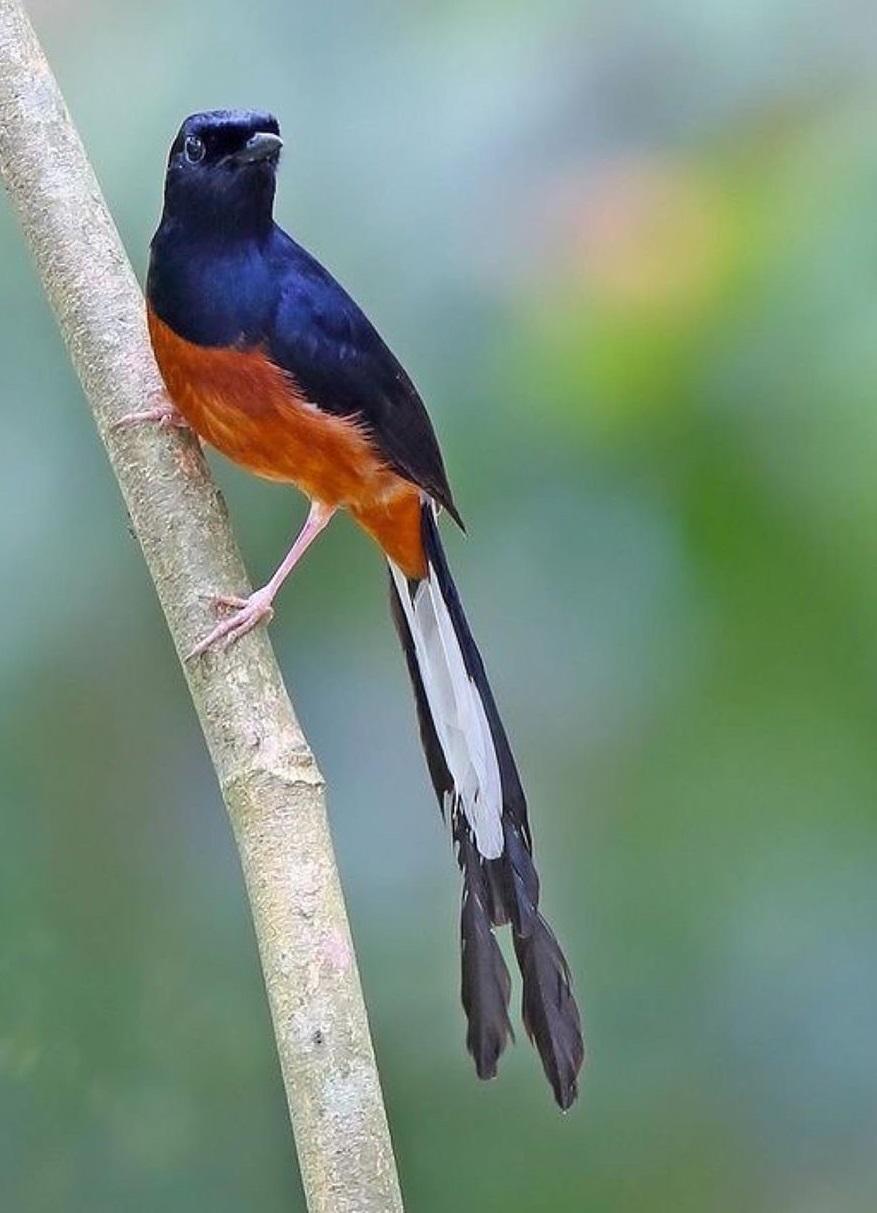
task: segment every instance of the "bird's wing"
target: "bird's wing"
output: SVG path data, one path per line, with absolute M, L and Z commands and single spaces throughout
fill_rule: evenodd
M 438 443 L 427 411 L 413 383 L 363 312 L 334 278 L 315 259 L 278 230 L 278 245 L 275 251 L 282 281 L 268 342 L 269 357 L 290 374 L 307 399 L 319 408 L 337 415 L 358 417 L 378 451 L 394 470 L 423 489 L 463 525 L 453 501 Z

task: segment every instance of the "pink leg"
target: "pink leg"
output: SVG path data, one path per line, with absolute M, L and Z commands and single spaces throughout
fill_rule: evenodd
M 328 523 L 335 512 L 336 507 L 329 507 L 313 501 L 306 521 L 288 554 L 267 584 L 246 598 L 222 595 L 214 598 L 215 603 L 225 606 L 235 608 L 234 613 L 219 623 L 188 655 L 186 661 L 199 656 L 220 642 L 226 647 L 238 640 L 264 619 L 269 621 L 273 615 L 273 600 L 284 581 L 307 549 Z
M 173 405 L 164 392 L 156 394 L 153 398 L 157 401 L 155 405 L 146 409 L 124 415 L 113 423 L 112 428 L 128 428 L 145 423 L 157 423 L 160 429 L 178 428 L 183 429 L 190 428 L 188 423 Z

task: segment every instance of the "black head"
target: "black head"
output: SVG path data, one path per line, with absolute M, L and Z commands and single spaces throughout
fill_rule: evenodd
M 164 218 L 175 221 L 203 235 L 253 235 L 270 228 L 278 162 L 282 143 L 276 118 L 265 111 L 219 110 L 190 115 L 183 123 L 170 149 L 165 184 Z

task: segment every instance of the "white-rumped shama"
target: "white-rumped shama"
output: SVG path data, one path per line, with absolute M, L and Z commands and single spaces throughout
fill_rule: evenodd
M 266 112 L 214 111 L 187 117 L 170 148 L 161 221 L 152 242 L 147 285 L 148 325 L 156 358 L 173 405 L 202 439 L 258 476 L 296 485 L 312 502 L 307 522 L 274 577 L 248 599 L 223 598 L 230 612 L 193 652 L 233 641 L 271 614 L 272 601 L 283 580 L 336 510 L 344 507 L 378 543 L 389 561 L 391 603 L 415 695 L 422 741 L 434 788 L 451 828 L 462 875 L 462 1000 L 468 1020 L 467 1044 L 480 1078 L 491 1078 L 512 1031 L 509 1019 L 510 979 L 493 928 L 509 922 L 523 985 L 523 1020 L 561 1109 L 573 1104 L 584 1050 L 568 965 L 548 924 L 538 911 L 539 889 L 524 794 L 513 755 L 444 555 L 436 519 L 442 507 L 461 525 L 430 419 L 412 381 L 357 305 L 327 271 L 272 220 L 281 139 L 276 119 Z

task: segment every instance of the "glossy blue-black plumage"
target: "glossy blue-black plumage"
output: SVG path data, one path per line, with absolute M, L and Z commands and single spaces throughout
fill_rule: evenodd
M 288 373 L 308 400 L 326 412 L 360 419 L 384 460 L 456 516 L 433 429 L 413 384 L 366 317 L 331 275 L 272 221 L 279 131 L 271 115 L 219 111 L 187 118 L 170 152 L 162 220 L 152 245 L 148 287 L 151 309 L 180 337 L 201 347 L 258 349 Z M 579 1016 L 566 959 L 539 909 L 540 887 L 533 860 L 526 801 L 517 768 L 442 548 L 431 502 L 421 502 L 421 544 L 433 602 L 443 606 L 432 618 L 439 630 L 436 647 L 424 650 L 423 626 L 415 638 L 402 594 L 417 595 L 417 582 L 397 588 L 395 575 L 391 581 L 393 609 L 415 693 L 423 745 L 439 802 L 449 814 L 463 879 L 461 916 L 462 998 L 468 1020 L 467 1043 L 481 1078 L 492 1077 L 512 1031 L 509 1019 L 510 977 L 493 929 L 508 922 L 523 983 L 523 1016 L 559 1105 L 566 1110 L 577 1096 L 577 1075 L 584 1058 Z M 437 730 L 432 704 L 443 708 L 443 686 L 463 685 L 449 655 L 456 652 L 479 701 L 490 737 L 479 727 L 469 744 L 493 748 L 501 792 L 502 852 L 489 859 L 480 853 Z M 454 715 L 455 728 L 466 731 L 460 715 Z
M 208 347 L 260 348 L 291 376 L 308 401 L 330 414 L 359 417 L 379 453 L 394 470 L 429 493 L 459 522 L 431 421 L 413 383 L 366 316 L 330 273 L 272 220 L 276 158 L 240 166 L 232 153 L 258 131 L 279 131 L 271 115 L 218 111 L 186 119 L 170 151 L 162 221 L 153 239 L 147 285 L 148 301 L 158 317 L 183 339 Z M 202 162 L 187 162 L 186 140 L 194 134 L 207 144 Z

